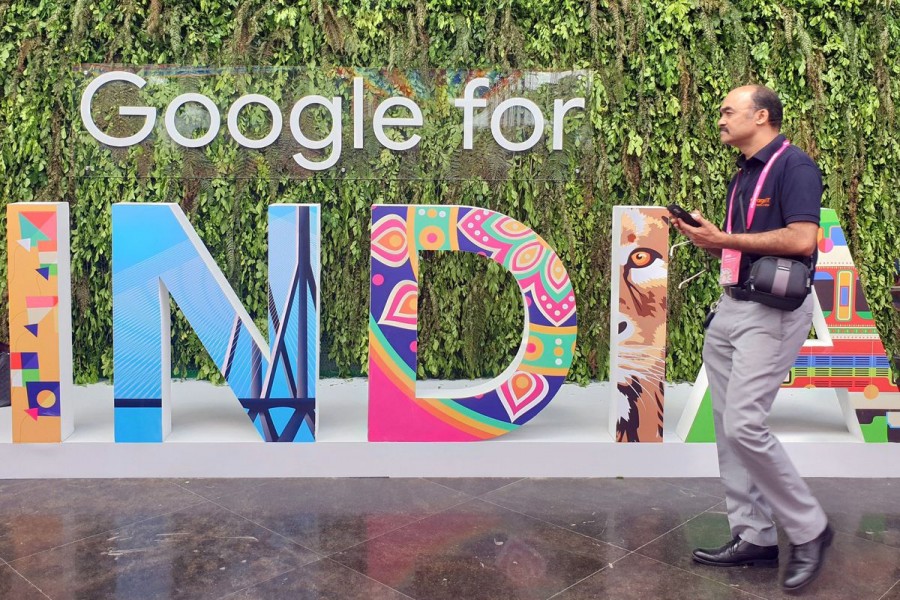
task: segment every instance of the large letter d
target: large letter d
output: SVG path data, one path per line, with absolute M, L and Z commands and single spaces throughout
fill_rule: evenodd
M 576 335 L 576 306 L 571 284 L 563 263 L 547 243 L 530 228 L 507 216 L 488 210 L 464 206 L 374 205 L 372 211 L 370 332 L 369 359 L 369 441 L 466 441 L 492 438 L 511 432 L 535 416 L 552 399 L 564 381 L 572 361 Z M 523 337 L 517 357 L 502 375 L 485 384 L 451 392 L 453 397 L 416 397 L 418 266 L 417 250 L 467 251 L 484 255 L 503 265 L 513 274 L 522 292 L 525 309 Z

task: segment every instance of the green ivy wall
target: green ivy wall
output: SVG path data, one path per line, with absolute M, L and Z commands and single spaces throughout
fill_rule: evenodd
M 120 200 L 179 202 L 262 330 L 265 323 L 265 206 L 274 201 L 319 201 L 323 206 L 322 349 L 326 372 L 359 373 L 367 361 L 368 208 L 375 202 L 468 203 L 500 210 L 529 224 L 557 249 L 572 277 L 578 299 L 580 336 L 571 378 L 582 382 L 607 376 L 610 225 L 612 205 L 680 203 L 721 219 L 734 152 L 720 145 L 715 124 L 718 104 L 730 88 L 751 81 L 775 87 L 786 105 L 785 133 L 819 162 L 826 180 L 825 205 L 838 210 L 889 352 L 900 350 L 898 315 L 889 308 L 893 258 L 897 257 L 900 142 L 895 104 L 900 93 L 900 16 L 891 1 L 627 0 L 504 0 L 490 3 L 459 0 L 180 0 L 0 0 L 0 202 L 65 200 L 71 204 L 76 377 L 83 382 L 112 377 L 110 250 L 110 205 Z M 118 178 L 80 177 L 74 166 L 84 161 L 71 137 L 81 129 L 72 99 L 85 81 L 72 67 L 82 63 L 299 66 L 311 68 L 345 66 L 399 68 L 591 69 L 595 74 L 590 117 L 596 157 L 590 185 L 578 180 L 534 181 L 535 164 L 526 157 L 513 157 L 502 180 L 410 181 L 397 177 L 389 156 L 377 166 L 378 179 L 337 182 L 323 175 L 301 180 L 270 176 L 271 166 L 261 159 L 246 177 L 234 177 L 235 147 L 221 146 L 211 158 L 216 168 L 199 179 L 127 173 Z M 475 256 L 426 255 L 421 296 L 420 376 L 466 377 L 496 374 L 514 354 L 521 330 L 521 302 L 511 276 Z M 669 379 L 692 379 L 700 363 L 702 315 L 717 293 L 711 270 L 681 291 L 676 282 L 708 265 L 699 252 L 682 249 L 670 266 Z M 174 323 L 174 373 L 215 378 L 214 366 L 179 314 Z M 0 287 L 5 297 L 5 244 L 0 257 Z M 423 160 L 442 161 L 439 147 L 422 153 Z M 6 319 L 2 319 L 0 338 L 8 339 Z

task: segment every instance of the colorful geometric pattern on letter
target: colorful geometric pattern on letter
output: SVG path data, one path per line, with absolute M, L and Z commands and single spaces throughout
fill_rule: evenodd
M 783 385 L 788 388 L 836 388 L 850 431 L 860 431 L 865 442 L 900 442 L 900 395 L 890 379 L 890 370 L 886 352 L 865 298 L 856 268 L 835 211 L 831 209 L 822 209 L 818 242 L 819 257 L 814 282 L 815 293 L 822 312 L 815 314 L 817 339 L 807 341 Z M 692 442 L 714 441 L 709 393 L 706 389 L 705 373 L 701 373 L 694 391 L 696 397 L 702 383 L 703 397 L 694 413 L 689 413 L 690 402 L 681 421 L 690 419 L 691 425 L 685 441 Z
M 618 442 L 663 442 L 663 422 L 667 301 L 668 213 L 665 208 L 616 206 L 613 210 L 613 226 L 610 334 L 610 379 L 611 383 L 610 432 Z
M 175 300 L 265 441 L 315 441 L 315 405 L 318 351 L 319 205 L 274 205 L 269 208 L 269 330 L 272 352 L 198 236 L 177 204 L 116 204 L 113 208 L 113 292 L 115 435 L 117 442 L 160 442 L 169 431 L 171 419 L 168 404 L 170 381 L 169 294 Z
M 826 208 L 822 212 L 818 243 L 819 257 L 815 279 L 815 288 L 831 343 L 821 339 L 819 344 L 808 344 L 802 349 L 784 387 L 799 388 L 805 387 L 838 388 L 843 391 L 838 396 L 854 411 L 865 440 L 869 442 L 900 442 L 900 425 L 890 416 L 900 416 L 900 394 L 891 379 L 889 363 L 884 346 L 864 294 L 857 270 L 835 211 Z
M 369 385 L 369 441 L 466 441 L 493 438 L 509 432 L 530 420 L 550 401 L 562 385 L 572 361 L 577 330 L 575 298 L 567 272 L 558 256 L 540 236 L 523 224 L 507 216 L 489 210 L 464 206 L 374 205 L 372 211 Z M 454 391 L 457 398 L 418 398 L 415 391 L 417 350 L 418 249 L 470 252 L 486 256 L 506 267 L 514 276 L 523 294 L 526 320 L 519 354 L 504 374 L 483 386 Z
M 7 205 L 7 233 L 10 345 L 10 364 L 12 419 L 12 437 L 14 442 L 35 443 L 61 442 L 74 430 L 73 414 L 69 404 L 72 391 L 71 297 L 69 257 L 68 203 L 18 203 Z

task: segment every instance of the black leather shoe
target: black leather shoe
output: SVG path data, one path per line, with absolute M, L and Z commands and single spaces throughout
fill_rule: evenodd
M 695 549 L 692 555 L 694 561 L 705 565 L 721 567 L 747 566 L 778 567 L 778 546 L 760 546 L 744 541 L 740 537 L 736 537 L 720 548 L 712 549 Z
M 813 581 L 819 573 L 824 562 L 826 549 L 831 545 L 834 534 L 831 526 L 827 525 L 822 533 L 812 541 L 797 545 L 791 545 L 791 555 L 785 573 L 783 584 L 784 589 L 791 591 L 800 589 Z

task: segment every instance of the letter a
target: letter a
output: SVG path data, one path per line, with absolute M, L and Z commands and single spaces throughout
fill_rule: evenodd
M 814 283 L 816 302 L 814 325 L 818 339 L 806 341 L 782 387 L 789 388 L 832 388 L 836 390 L 848 430 L 865 442 L 900 442 L 900 394 L 890 378 L 890 369 L 884 346 L 865 297 L 843 230 L 833 209 L 822 209 L 818 241 L 819 254 Z M 705 371 L 702 367 L 690 399 L 678 425 L 678 434 L 688 442 L 714 442 L 711 403 Z

